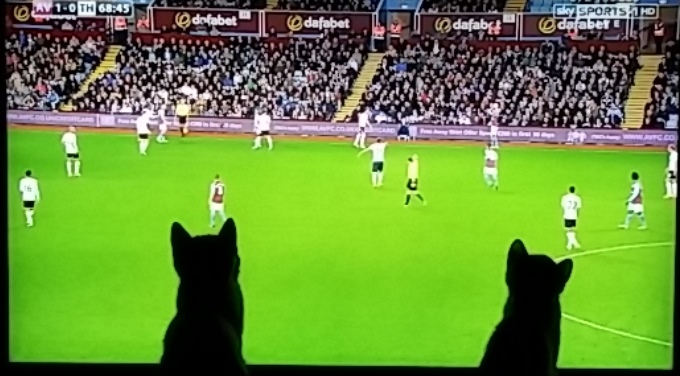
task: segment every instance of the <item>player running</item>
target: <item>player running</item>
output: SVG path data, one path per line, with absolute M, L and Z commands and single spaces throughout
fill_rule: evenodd
M 490 143 L 485 150 L 484 155 L 485 162 L 484 163 L 483 173 L 485 181 L 488 187 L 498 190 L 499 186 L 498 173 L 498 155 L 497 151 L 493 149 Z
M 413 156 L 408 159 L 407 173 L 406 196 L 404 207 L 406 207 L 409 205 L 412 195 L 415 195 L 425 206 L 426 202 L 424 198 L 420 193 L 418 189 L 419 165 L 418 156 L 414 154 Z
M 267 141 L 268 146 L 269 150 L 273 150 L 273 141 L 271 135 L 270 136 L 271 119 L 270 115 L 264 110 L 261 110 L 260 114 L 256 112 L 254 122 L 254 129 L 256 136 L 254 142 L 253 149 L 257 149 L 261 148 L 261 140 L 263 136 Z
M 677 151 L 675 145 L 670 144 L 667 149 L 669 154 L 668 159 L 668 165 L 666 171 L 666 194 L 663 198 L 677 198 L 677 178 L 678 158 Z
M 358 157 L 367 152 L 372 152 L 372 182 L 374 189 L 383 185 L 383 175 L 385 156 L 385 151 L 387 143 L 382 141 L 382 139 L 378 138 L 375 143 L 371 144 L 368 148 L 366 148 L 359 152 Z
M 217 174 L 214 181 L 211 183 L 210 190 L 209 202 L 210 216 L 210 227 L 214 227 L 215 223 L 215 217 L 219 214 L 222 220 L 226 222 L 227 218 L 224 209 L 224 198 L 226 191 L 225 184 L 221 181 L 219 173 Z
M 639 175 L 637 172 L 633 172 L 631 176 L 633 181 L 631 194 L 626 202 L 627 208 L 627 214 L 624 223 L 619 226 L 619 228 L 628 229 L 631 220 L 634 214 L 638 216 L 640 223 L 639 229 L 643 230 L 647 228 L 644 212 L 643 201 L 643 188 L 639 180 Z
M 359 113 L 358 118 L 358 131 L 355 137 L 353 145 L 358 148 L 365 149 L 365 145 L 367 128 L 371 128 L 370 119 L 371 114 L 368 108 L 366 108 L 361 112 Z
M 566 231 L 567 243 L 566 247 L 569 251 L 575 248 L 577 249 L 581 247 L 576 238 L 576 225 L 579 211 L 581 208 L 581 198 L 575 194 L 575 186 L 570 186 L 567 194 L 564 195 L 561 200 L 561 206 L 563 210 L 564 227 Z
M 139 151 L 141 155 L 145 155 L 149 145 L 149 139 L 150 133 L 149 124 L 152 114 L 152 112 L 148 110 L 143 110 L 142 114 L 137 118 L 136 123 L 136 129 L 138 137 Z
M 64 133 L 61 139 L 61 142 L 65 149 L 66 156 L 66 160 L 67 176 L 70 177 L 74 176 L 78 177 L 82 175 L 80 175 L 80 168 L 79 151 L 76 133 L 76 129 L 74 126 L 70 126 L 67 132 Z
M 19 186 L 19 190 L 22 196 L 23 206 L 26 219 L 26 223 L 28 227 L 34 227 L 34 222 L 33 218 L 36 203 L 40 200 L 40 195 L 38 181 L 32 176 L 32 172 L 28 170 L 20 181 Z
M 489 111 L 491 118 L 489 125 L 490 145 L 491 148 L 495 149 L 499 148 L 498 132 L 499 130 L 498 122 L 498 118 L 500 114 L 501 109 L 499 103 L 493 103 Z

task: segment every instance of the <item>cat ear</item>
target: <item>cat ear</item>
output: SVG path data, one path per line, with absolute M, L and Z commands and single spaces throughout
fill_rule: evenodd
M 557 264 L 558 276 L 558 281 L 557 279 L 558 287 L 558 291 L 561 293 L 564 289 L 572 273 L 573 269 L 573 261 L 570 259 L 566 259 Z
M 529 256 L 525 246 L 521 240 L 517 239 L 511 244 L 508 254 L 506 273 L 506 283 L 509 287 L 512 284 L 514 273 L 513 273 L 516 263 L 523 258 Z
M 191 235 L 185 230 L 181 224 L 174 222 L 171 227 L 171 243 L 172 247 L 174 264 L 177 274 L 181 276 L 182 267 L 185 262 L 184 256 L 185 248 L 187 244 L 191 239 Z
M 237 239 L 236 228 L 235 223 L 232 218 L 229 218 L 223 225 L 218 235 L 222 241 L 227 247 L 227 249 L 232 250 L 236 250 L 237 243 Z

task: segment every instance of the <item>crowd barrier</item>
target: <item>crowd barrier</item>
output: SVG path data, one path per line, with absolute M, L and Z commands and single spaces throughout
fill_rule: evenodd
M 563 144 L 565 143 L 662 146 L 677 142 L 677 132 L 664 130 L 581 129 L 502 127 L 499 132 L 499 139 L 504 142 Z M 67 113 L 10 110 L 7 114 L 8 123 L 14 125 L 33 125 L 58 126 L 74 125 L 82 127 L 130 129 L 134 134 L 136 115 L 126 115 Z M 286 120 L 272 120 L 272 134 L 310 136 L 354 136 L 357 131 L 356 125 L 349 123 L 314 122 Z M 489 128 L 484 126 L 441 126 L 425 124 L 414 124 L 412 131 L 418 139 L 485 141 L 489 139 Z M 231 133 L 253 133 L 252 120 L 244 119 L 195 117 L 190 119 L 189 126 L 192 131 L 201 131 Z M 396 138 L 399 126 L 392 124 L 376 124 L 368 134 L 374 137 L 380 136 L 389 139 Z

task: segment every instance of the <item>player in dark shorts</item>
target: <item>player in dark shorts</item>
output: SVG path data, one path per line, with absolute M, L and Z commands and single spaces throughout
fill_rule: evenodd
M 564 227 L 567 229 L 572 229 L 576 228 L 576 222 L 578 222 L 574 219 L 564 219 Z
M 407 180 L 406 187 L 406 197 L 404 207 L 408 206 L 411 200 L 411 196 L 415 196 L 425 205 L 426 203 L 424 198 L 419 191 L 418 184 L 419 164 L 417 155 L 413 155 L 412 157 L 408 158 Z

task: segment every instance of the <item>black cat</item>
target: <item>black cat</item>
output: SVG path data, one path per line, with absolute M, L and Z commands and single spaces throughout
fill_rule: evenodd
M 207 235 L 192 237 L 179 223 L 173 223 L 171 231 L 171 241 L 175 268 L 180 280 L 177 296 L 177 312 L 167 329 L 164 341 L 164 351 L 161 361 L 161 367 L 165 373 L 196 372 L 201 368 L 214 374 L 219 373 L 225 375 L 247 375 L 247 369 L 242 354 L 242 340 L 244 320 L 244 309 L 242 292 L 238 280 L 240 261 L 238 254 L 235 222 L 230 218 L 224 224 L 218 235 Z
M 556 375 L 560 343 L 561 310 L 559 297 L 571 275 L 573 267 L 573 261 L 568 259 L 556 264 L 550 257 L 543 255 L 529 255 L 523 243 L 519 240 L 515 240 L 510 248 L 507 261 L 506 282 L 509 289 L 509 296 L 504 308 L 503 318 L 490 338 L 480 366 L 483 375 L 504 375 L 543 376 Z

